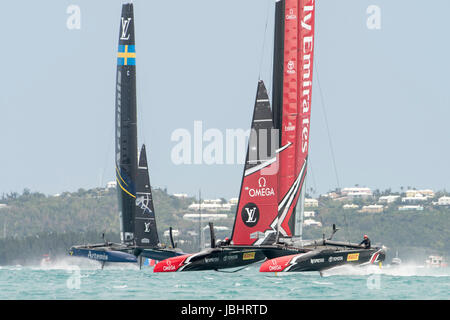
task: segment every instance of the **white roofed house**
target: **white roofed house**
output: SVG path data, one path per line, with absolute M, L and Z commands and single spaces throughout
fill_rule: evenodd
M 188 209 L 193 211 L 197 211 L 201 209 L 203 211 L 210 211 L 214 212 L 221 211 L 230 211 L 232 206 L 232 204 L 228 203 L 224 203 L 223 204 L 221 200 L 215 201 L 217 200 L 205 200 L 204 202 L 200 204 L 196 203 L 192 203 L 192 204 L 188 206 Z
M 304 211 L 304 217 L 306 218 L 315 217 L 316 214 L 315 211 Z
M 388 196 L 383 196 L 379 197 L 378 202 L 378 203 L 387 204 L 396 202 L 401 197 L 398 195 L 386 195 Z
M 417 190 L 410 190 L 412 189 L 405 191 L 406 197 L 410 198 L 419 196 L 424 197 L 430 198 L 434 198 L 435 194 L 434 194 L 433 190 L 429 189 Z
M 345 204 L 343 205 L 343 209 L 348 210 L 355 209 L 359 209 L 359 206 L 355 204 L 351 203 L 352 204 Z
M 117 181 L 109 181 L 111 182 L 107 182 L 106 187 L 106 189 L 115 189 L 117 185 Z
M 319 204 L 318 200 L 315 199 L 305 198 L 304 203 L 304 207 L 318 207 L 319 205 Z
M 322 227 L 322 223 L 313 219 L 305 219 L 303 223 L 304 226 L 309 226 Z
M 450 197 L 448 196 L 443 196 L 438 199 L 437 205 L 442 206 L 450 206 Z
M 403 206 L 399 206 L 398 210 L 401 211 L 423 211 L 424 209 L 424 207 L 420 205 L 405 205 Z
M 428 199 L 428 197 L 421 195 L 423 194 L 417 193 L 416 192 L 415 196 L 411 197 L 404 197 L 401 199 L 402 203 L 411 204 L 418 204 L 426 202 Z
M 380 213 L 384 211 L 384 206 L 382 205 L 378 205 L 375 204 L 371 205 L 363 206 L 360 212 L 371 213 Z
M 178 198 L 187 198 L 188 196 L 187 194 L 183 193 L 177 193 L 172 195 L 175 197 Z
M 364 187 L 352 187 L 348 188 L 342 188 L 341 193 L 345 198 L 350 199 L 365 199 L 372 198 L 373 194 L 370 188 Z

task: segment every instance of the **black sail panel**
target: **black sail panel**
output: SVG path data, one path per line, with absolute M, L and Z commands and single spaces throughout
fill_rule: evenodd
M 152 193 L 149 176 L 145 145 L 143 145 L 140 152 L 137 179 L 136 199 L 135 203 L 136 205 L 135 224 L 135 235 L 136 245 L 142 247 L 155 247 L 159 242 L 155 217 L 154 204 L 153 205 Z
M 115 138 L 116 170 L 116 176 L 118 195 L 118 205 L 120 216 L 120 229 L 122 242 L 131 244 L 134 240 L 134 224 L 136 192 L 137 160 L 137 139 L 136 116 L 136 58 L 135 47 L 134 24 L 133 4 L 124 4 L 122 7 L 122 13 L 120 22 L 118 51 L 117 56 L 116 101 L 116 120 L 115 124 L 116 132 Z

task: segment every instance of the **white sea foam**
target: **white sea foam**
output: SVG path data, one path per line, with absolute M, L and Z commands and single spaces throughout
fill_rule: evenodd
M 394 276 L 404 277 L 421 276 L 436 276 L 434 277 L 450 276 L 450 268 L 428 268 L 423 266 L 412 264 L 403 264 L 401 265 L 395 265 L 397 266 L 389 265 L 383 266 L 381 267 L 373 265 L 361 266 L 356 266 L 346 265 L 334 268 L 323 272 L 323 277 L 331 276 L 346 275 L 365 276 L 375 274 Z

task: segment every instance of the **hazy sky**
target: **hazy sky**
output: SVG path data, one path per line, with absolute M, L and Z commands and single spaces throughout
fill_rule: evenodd
M 327 117 L 340 187 L 359 185 L 382 189 L 412 186 L 419 188 L 450 189 L 450 61 L 450 44 L 448 40 L 450 0 L 421 1 L 417 0 L 317 0 L 315 64 L 312 104 L 310 168 L 307 184 L 322 193 L 338 186 L 325 119 Z M 25 188 L 49 194 L 101 186 L 114 179 L 114 115 L 116 59 L 121 1 L 103 0 L 36 0 L 3 2 L 0 23 L 3 44 L 0 57 L 3 64 L 0 82 L 0 192 L 21 192 Z M 177 143 L 170 140 L 173 131 L 184 128 L 193 134 L 195 120 L 201 121 L 205 130 L 249 129 L 259 75 L 271 86 L 271 60 L 272 55 L 274 0 L 177 0 L 165 1 L 135 0 L 139 142 L 147 144 L 152 186 L 167 187 L 169 192 L 195 195 L 200 187 L 206 197 L 233 197 L 239 194 L 243 164 L 206 165 L 174 165 L 170 153 Z M 380 9 L 380 29 L 368 29 L 368 9 L 373 4 Z M 73 14 L 67 11 L 72 4 L 80 9 L 80 29 L 69 29 L 66 22 Z

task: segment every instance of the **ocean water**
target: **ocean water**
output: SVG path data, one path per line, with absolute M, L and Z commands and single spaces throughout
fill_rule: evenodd
M 136 265 L 126 264 L 107 266 L 102 270 L 97 262 L 75 258 L 63 258 L 47 265 L 31 266 L 9 266 L 0 267 L 0 299 L 30 300 L 107 300 L 140 299 L 177 300 L 259 300 L 342 299 L 346 300 L 369 299 L 408 300 L 413 299 L 450 300 L 450 268 L 428 268 L 412 265 L 404 265 L 394 268 L 388 266 L 381 268 L 375 266 L 365 267 L 342 267 L 326 271 L 323 277 L 316 273 L 259 274 L 259 265 L 254 265 L 235 273 L 226 273 L 210 271 L 173 273 L 153 273 L 152 267 L 144 266 L 141 271 Z

